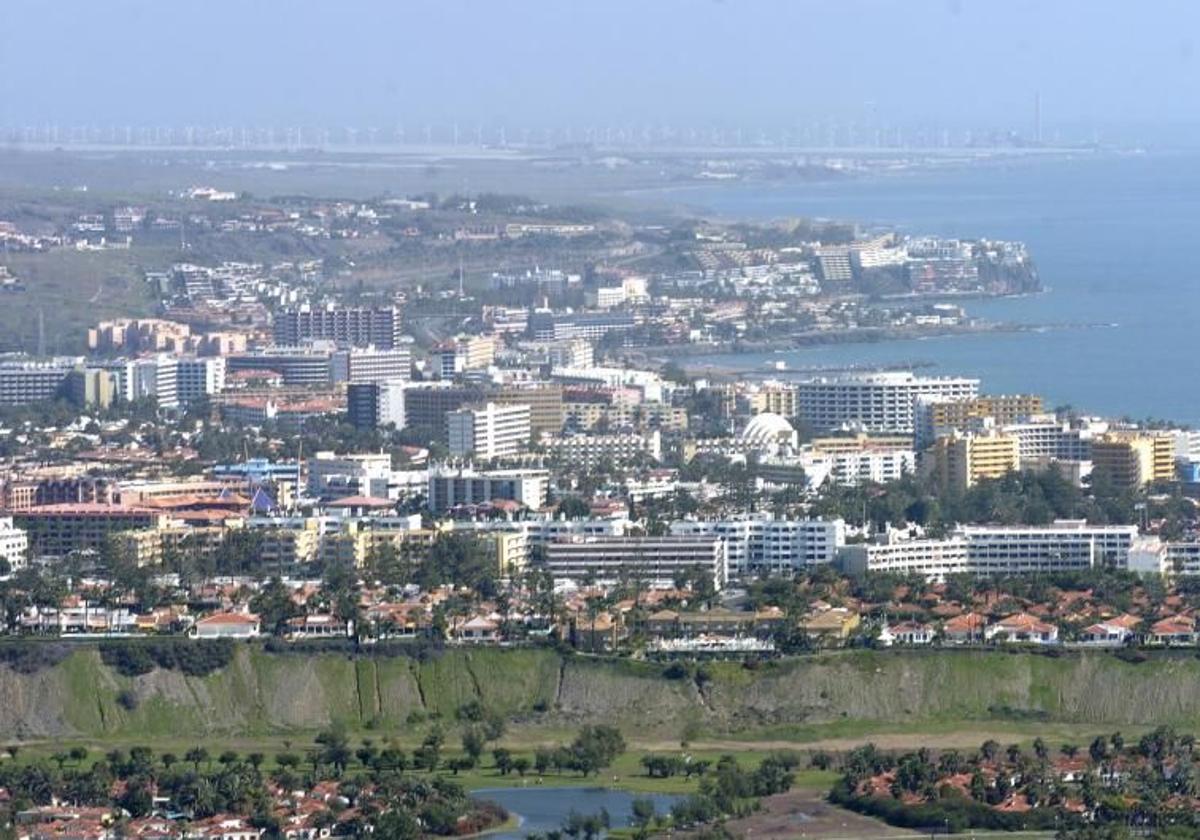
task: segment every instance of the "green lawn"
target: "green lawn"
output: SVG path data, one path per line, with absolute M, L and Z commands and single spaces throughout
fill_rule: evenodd
M 794 748 L 802 750 L 824 742 L 875 742 L 880 746 L 891 749 L 914 749 L 920 746 L 949 747 L 949 741 L 964 740 L 966 744 L 953 746 L 959 748 L 978 745 L 972 738 L 977 735 L 979 744 L 988 737 L 1027 746 L 1040 736 L 1056 749 L 1061 743 L 1084 745 L 1097 735 L 1109 735 L 1118 730 L 1127 735 L 1139 736 L 1151 730 L 1151 726 L 1128 725 L 1124 726 L 996 719 L 965 719 L 924 721 L 909 723 L 848 720 L 816 725 L 784 724 L 731 733 L 720 741 L 742 743 L 748 748 L 768 749 L 786 742 Z
M 519 787 L 541 784 L 557 787 L 609 787 L 641 793 L 668 794 L 688 794 L 698 790 L 699 777 L 650 778 L 646 775 L 639 762 L 647 751 L 633 745 L 609 767 L 595 775 L 584 776 L 568 771 L 540 776 L 531 768 L 524 777 L 514 772 L 502 776 L 493 766 L 491 750 L 486 750 L 477 769 L 455 773 L 439 768 L 437 775 L 456 780 L 466 788 Z M 261 751 L 265 757 L 263 769 L 268 771 L 276 769 L 275 755 L 288 749 L 302 755 L 312 744 L 311 740 L 289 740 L 288 745 L 278 740 L 220 740 L 206 739 L 200 744 L 208 750 L 212 765 L 223 751 L 232 750 L 243 755 Z M 80 744 L 90 750 L 85 763 L 100 760 L 108 750 L 127 750 L 140 742 L 130 740 L 124 743 L 62 742 L 31 744 L 20 748 L 15 760 L 22 763 L 49 758 Z M 714 763 L 724 755 L 732 755 L 744 766 L 755 767 L 768 752 L 750 749 L 727 751 L 698 749 L 671 751 Z M 827 791 L 837 777 L 835 772 L 804 768 L 796 773 L 796 788 Z M 196 740 L 180 739 L 176 740 L 146 739 L 158 756 L 171 752 L 182 762 L 183 755 L 198 744 Z M 506 740 L 502 742 L 517 756 L 532 758 L 532 748 Z M 463 754 L 449 738 L 442 754 L 443 763 Z M 355 762 L 347 771 L 352 774 L 362 770 Z M 76 765 L 68 760 L 64 765 L 69 768 Z M 352 740 L 352 747 L 358 747 L 358 740 Z

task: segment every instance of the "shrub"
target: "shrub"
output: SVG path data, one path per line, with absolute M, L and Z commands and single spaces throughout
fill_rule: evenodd
M 1148 660 L 1149 657 L 1144 652 L 1131 648 L 1123 648 L 1114 652 L 1115 657 L 1127 663 L 1134 664 L 1139 664 Z
M 459 707 L 456 713 L 456 717 L 460 720 L 464 721 L 477 722 L 482 720 L 484 716 L 484 710 L 482 704 L 477 700 L 470 700 Z
M 684 663 L 676 661 L 670 664 L 663 670 L 662 674 L 666 679 L 675 680 L 685 679 L 691 677 L 691 669 Z
M 101 653 L 102 661 L 122 675 L 130 677 L 142 675 L 151 672 L 155 667 L 155 663 L 148 652 L 140 645 L 133 645 L 115 642 L 105 643 L 101 646 Z
M 71 650 L 67 645 L 36 642 L 18 642 L 0 644 L 0 660 L 16 673 L 31 674 L 57 665 L 69 656 Z
M 102 661 L 124 676 L 138 676 L 151 672 L 155 667 L 179 671 L 189 676 L 206 676 L 228 665 L 232 660 L 235 649 L 234 643 L 229 640 L 196 641 L 179 639 L 163 639 L 135 642 L 105 642 L 100 647 Z
M 116 697 L 117 704 L 128 711 L 134 711 L 138 707 L 139 701 L 136 693 L 127 688 L 119 691 Z
M 833 758 L 829 753 L 822 751 L 814 752 L 810 757 L 810 766 L 817 769 L 826 770 L 833 765 Z

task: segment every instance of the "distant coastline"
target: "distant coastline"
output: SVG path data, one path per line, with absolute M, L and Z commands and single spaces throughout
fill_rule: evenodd
M 797 334 L 784 339 L 765 341 L 744 341 L 679 345 L 661 345 L 638 349 L 643 356 L 665 362 L 684 357 L 703 355 L 755 356 L 767 353 L 781 353 L 813 347 L 853 344 L 875 344 L 892 341 L 907 341 L 998 333 L 1040 333 L 1050 331 L 1108 329 L 1117 325 L 1109 323 L 1030 324 L 1005 322 L 956 326 L 877 328 L 868 327 L 834 331 L 815 331 Z M 730 364 L 731 369 L 758 370 L 762 364 L 739 366 Z M 685 368 L 706 366 L 685 365 Z

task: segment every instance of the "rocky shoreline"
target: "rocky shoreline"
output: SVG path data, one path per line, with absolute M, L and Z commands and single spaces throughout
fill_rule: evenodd
M 784 352 L 801 348 L 828 345 L 936 338 L 979 334 L 1037 332 L 1052 330 L 1104 328 L 1114 326 L 1110 324 L 1024 324 L 1005 322 L 933 327 L 870 327 L 836 330 L 809 331 L 774 340 L 721 342 L 703 344 L 661 345 L 638 349 L 638 354 L 651 359 L 669 360 L 687 356 L 728 354 L 733 355 Z

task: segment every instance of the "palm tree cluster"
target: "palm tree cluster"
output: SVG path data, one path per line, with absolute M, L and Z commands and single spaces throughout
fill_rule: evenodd
M 926 748 L 898 755 L 884 752 L 870 744 L 855 750 L 845 758 L 844 774 L 831 796 L 834 801 L 907 827 L 933 827 L 1012 829 L 1024 827 L 1060 830 L 1063 836 L 1087 836 L 1097 828 L 1132 829 L 1144 835 L 1170 827 L 1200 830 L 1200 784 L 1194 738 L 1163 725 L 1129 744 L 1120 733 L 1095 737 L 1085 750 L 1071 743 L 1061 745 L 1056 755 L 1041 737 L 1034 740 L 1030 749 L 989 740 L 969 755 L 950 750 L 937 754 Z
M 494 806 L 473 802 L 457 782 L 442 776 L 417 776 L 409 770 L 436 770 L 437 761 L 421 763 L 421 749 L 411 757 L 389 741 L 379 746 L 367 738 L 354 748 L 343 731 L 336 728 L 320 733 L 306 753 L 294 752 L 289 741 L 269 766 L 266 753 L 228 750 L 215 754 L 200 744 L 178 753 L 141 746 L 94 755 L 78 746 L 42 758 L 18 759 L 19 747 L 8 747 L 10 760 L 0 765 L 0 783 L 12 796 L 6 804 L 11 813 L 53 803 L 111 808 L 123 822 L 171 811 L 185 823 L 221 815 L 238 815 L 270 837 L 280 837 L 285 820 L 302 814 L 291 792 L 325 787 L 333 791 L 321 812 L 309 816 L 318 828 L 333 828 L 338 836 L 385 838 L 389 840 L 455 834 L 465 825 L 484 831 L 507 817 Z M 165 797 L 167 805 L 156 802 L 156 797 Z

